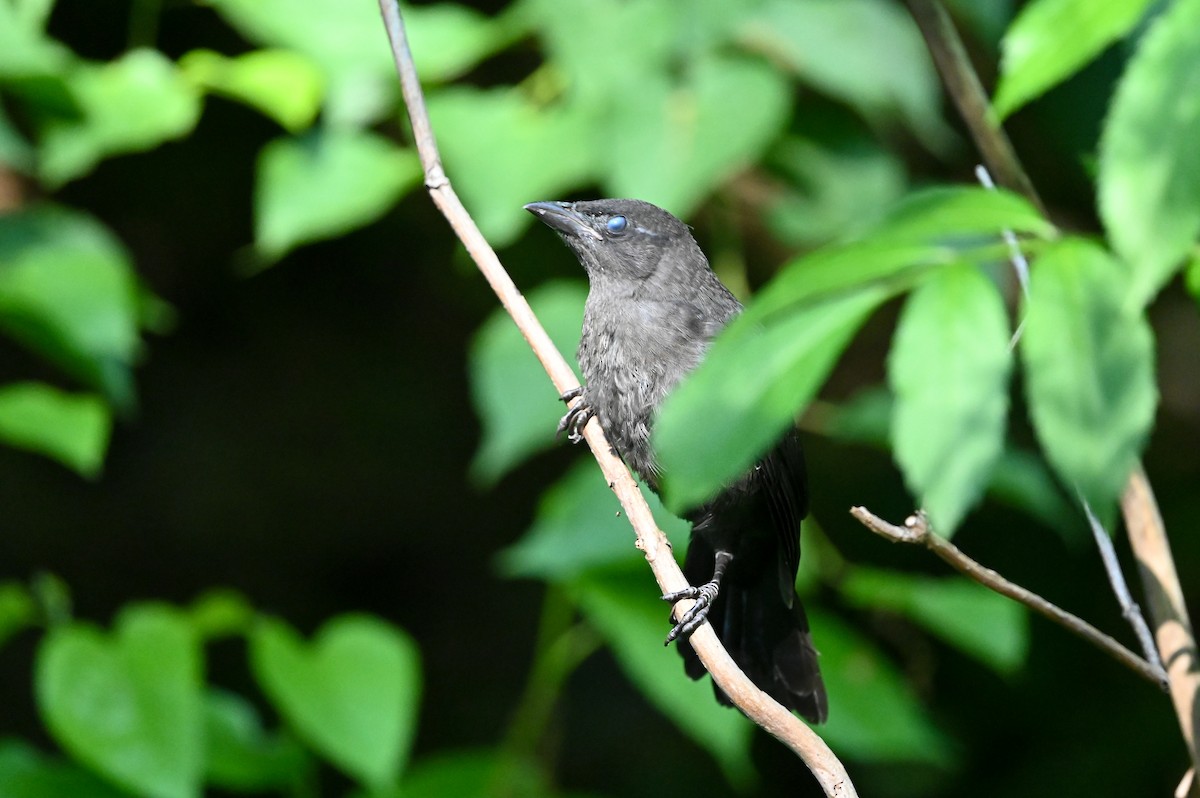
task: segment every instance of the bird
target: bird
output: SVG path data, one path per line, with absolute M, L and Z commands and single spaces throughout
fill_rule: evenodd
M 569 402 L 578 397 L 558 426 L 576 444 L 589 418 L 596 416 L 616 454 L 657 494 L 663 474 L 650 441 L 658 409 L 683 378 L 702 362 L 715 337 L 742 311 L 742 305 L 716 276 L 688 226 L 668 211 L 638 199 L 599 199 L 573 202 L 537 201 L 523 206 L 560 236 L 585 270 L 589 285 L 577 357 L 584 385 L 562 395 Z M 666 642 L 678 641 L 687 675 L 698 680 L 707 673 L 688 640 L 706 620 L 738 666 L 757 687 L 815 724 L 827 719 L 828 700 L 808 622 L 794 586 L 800 558 L 800 521 L 807 513 L 807 473 L 798 433 L 792 428 L 759 461 L 707 501 L 682 513 L 692 526 L 683 569 L 689 588 L 662 596 L 669 603 L 692 598 L 696 604 L 670 629 Z M 718 702 L 731 706 L 730 699 L 713 683 Z

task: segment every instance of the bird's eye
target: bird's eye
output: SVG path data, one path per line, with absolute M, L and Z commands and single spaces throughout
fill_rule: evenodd
M 618 233 L 623 232 L 626 228 L 627 224 L 626 217 L 617 215 L 617 216 L 610 217 L 606 223 L 607 230 L 611 233 Z

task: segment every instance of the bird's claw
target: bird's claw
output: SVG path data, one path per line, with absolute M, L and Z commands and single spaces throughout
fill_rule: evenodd
M 677 639 L 689 637 L 700 626 L 705 623 L 712 604 L 719 592 L 719 582 L 714 580 L 697 587 L 689 587 L 685 589 L 663 595 L 662 599 L 672 604 L 684 599 L 693 599 L 695 603 L 672 628 L 663 645 L 668 645 Z
M 576 444 L 583 440 L 582 431 L 594 413 L 591 406 L 582 398 L 569 408 L 567 412 L 560 420 L 557 426 L 556 435 L 567 432 L 567 438 L 569 442 Z M 583 390 L 580 386 L 563 393 L 561 398 L 567 402 L 582 396 Z

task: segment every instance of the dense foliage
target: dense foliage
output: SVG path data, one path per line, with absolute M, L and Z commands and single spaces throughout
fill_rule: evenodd
M 610 493 L 590 460 L 549 454 L 560 404 L 513 324 L 486 304 L 426 207 L 377 5 L 343 0 L 227 0 L 131 3 L 118 23 L 51 0 L 0 0 L 0 327 L 10 339 L 0 364 L 0 471 L 36 473 L 31 451 L 76 472 L 37 477 L 48 495 L 137 497 L 225 489 L 236 508 L 226 540 L 289 524 L 305 512 L 263 499 L 309 462 L 296 448 L 349 439 L 347 463 L 414 460 L 414 471 L 345 478 L 387 483 L 354 496 L 399 497 L 405 515 L 356 555 L 320 546 L 340 582 L 361 580 L 349 563 L 402 560 L 376 601 L 283 604 L 319 569 L 300 569 L 283 590 L 199 566 L 183 582 L 209 589 L 147 602 L 158 582 L 115 584 L 116 618 L 99 627 L 72 610 L 97 606 L 76 584 L 34 570 L 72 571 L 51 552 L 13 544 L 0 587 L 0 650 L 41 724 L 1 726 L 0 795 L 186 798 L 207 792 L 430 796 L 672 793 L 696 785 L 771 796 L 807 778 L 682 669 L 662 643 L 667 616 Z M 1078 537 L 1083 498 L 1107 521 L 1158 420 L 1197 438 L 1195 356 L 1196 338 L 1195 312 L 1177 322 L 1181 281 L 1200 298 L 1200 38 L 1200 0 L 952 4 L 979 63 L 999 63 L 992 114 L 1015 118 L 1018 144 L 1054 144 L 1028 159 L 1051 216 L 1015 193 L 976 185 L 969 145 L 948 111 L 925 44 L 902 4 L 884 0 L 516 0 L 498 9 L 439 2 L 404 9 L 447 172 L 492 244 L 515 257 L 517 280 L 562 351 L 575 351 L 586 287 L 564 251 L 526 238 L 525 202 L 585 194 L 642 197 L 693 220 L 719 274 L 749 302 L 702 367 L 669 401 L 656 431 L 668 508 L 698 501 L 750 463 L 797 417 L 811 439 L 816 500 L 800 576 L 830 693 L 831 721 L 820 730 L 869 795 L 1052 794 L 1065 783 L 1094 795 L 1166 792 L 1185 768 L 1168 703 L 1142 685 L 1104 694 L 1105 715 L 1053 762 L 1054 722 L 1041 734 L 1023 728 L 1098 702 L 1070 684 L 1046 687 L 1103 656 L 1033 623 L 1022 608 L 919 557 L 849 542 L 848 501 L 897 515 L 922 506 L 943 536 L 980 523 L 987 550 L 1012 567 L 1050 551 L 1057 559 L 1022 575 L 1073 581 L 1080 566 L 1096 572 L 1055 594 L 1110 604 L 1100 571 Z M 419 277 L 377 279 L 389 291 L 412 291 L 413 325 L 382 343 L 409 365 L 390 391 L 373 384 L 353 334 L 339 336 L 333 382 L 370 398 L 322 406 L 296 425 L 287 406 L 306 396 L 264 400 L 280 421 L 265 468 L 207 488 L 121 457 L 121 435 L 178 435 L 180 471 L 234 450 L 166 423 L 139 391 L 139 363 L 161 369 L 170 339 L 204 337 L 188 314 L 221 316 L 241 300 L 181 290 L 163 245 L 194 216 L 208 226 L 226 285 L 287 294 L 286 272 L 329 274 L 365 250 Z M 572 690 L 622 692 L 584 668 L 602 649 L 667 724 L 656 735 L 688 738 L 717 764 L 684 764 L 677 745 L 634 759 L 641 734 L 595 744 L 633 767 L 572 770 L 594 716 L 564 711 Z M 447 361 L 464 364 L 480 428 L 461 426 L 474 458 L 431 455 L 443 439 L 406 431 L 379 453 L 368 439 L 415 408 L 465 405 L 439 376 Z M 493 620 L 488 595 L 517 580 L 544 586 L 541 610 Z M 374 524 L 325 477 L 302 498 L 344 527 Z M 15 540 L 42 528 L 82 546 L 65 510 L 40 506 L 4 529 Z M 370 318 L 380 287 L 364 280 L 335 294 Z M 208 169 L 232 186 L 223 194 L 184 197 L 181 186 Z M 1104 753 L 1133 735 L 1161 754 L 1138 765 Z M 121 559 L 136 562 L 153 521 L 97 527 L 136 541 Z M 445 613 L 432 582 L 473 597 L 475 615 Z M 491 661 L 528 669 L 521 691 L 488 682 Z M 445 709 L 459 690 L 490 701 L 470 731 L 470 709 Z M 1029 684 L 1026 716 L 1006 717 L 996 702 Z M 680 553 L 687 527 L 648 496 Z M 266 545 L 285 573 L 298 531 Z M 1189 493 L 1162 495 L 1168 520 L 1187 517 Z M 189 169 L 152 159 L 194 143 Z M 1194 457 L 1165 467 L 1172 480 L 1196 476 Z M 652 710 L 639 702 L 619 722 L 641 727 Z M 421 559 L 425 535 L 447 539 L 437 558 Z M 289 330 L 280 346 L 330 346 Z M 410 627 L 423 622 L 455 631 L 429 640 Z M 429 331 L 455 326 L 449 343 L 423 344 Z M 451 503 L 483 507 L 465 528 Z M 459 725 L 423 738 L 443 713 Z M 219 393 L 190 379 L 199 405 Z M 1160 410 L 1159 387 L 1186 398 Z M 1103 689 L 1137 679 L 1114 668 Z M 347 530 L 316 529 L 333 546 Z M 152 209 L 137 196 L 177 197 Z M 421 472 L 423 460 L 454 473 Z M 897 498 L 895 472 L 912 498 Z

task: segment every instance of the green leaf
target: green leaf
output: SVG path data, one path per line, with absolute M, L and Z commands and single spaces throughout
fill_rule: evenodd
M 201 695 L 202 655 L 189 624 L 177 611 L 158 605 L 135 605 L 121 613 L 110 636 L 86 624 L 72 623 L 53 628 L 39 648 L 35 676 L 39 709 L 52 735 L 71 755 L 122 787 L 151 798 L 194 798 L 200 795 L 203 746 Z
M 0 2 L 0 79 L 10 80 L 52 74 L 63 68 L 73 58 L 70 50 L 44 33 L 39 12 L 35 11 L 33 4 L 28 4 L 23 8 L 10 2 Z
M 1002 453 L 993 470 L 989 493 L 996 499 L 1027 513 L 1057 533 L 1068 544 L 1075 545 L 1084 542 L 1083 528 L 1078 522 L 1079 510 L 1066 499 L 1043 459 L 1029 451 L 1010 447 Z
M 670 209 L 679 217 L 687 217 L 716 186 L 738 170 L 754 163 L 785 125 L 789 113 L 791 90 L 782 76 L 762 62 L 741 57 L 715 56 L 696 60 L 682 84 L 673 85 L 664 74 L 643 81 L 613 109 L 606 147 L 622 154 L 604 161 L 609 169 L 604 184 L 609 195 L 638 197 Z
M 436 754 L 415 764 L 407 775 L 398 794 L 404 798 L 450 798 L 454 796 L 485 796 L 494 793 L 498 784 L 509 795 L 527 798 L 550 798 L 560 795 L 547 784 L 545 775 L 531 760 L 508 756 L 501 750 L 478 750 Z
M 279 620 L 263 619 L 251 634 L 251 660 L 256 679 L 286 721 L 308 745 L 361 783 L 380 789 L 396 782 L 413 740 L 421 689 L 419 657 L 415 646 L 405 633 L 371 616 L 344 615 L 327 622 L 308 645 L 289 627 Z
M 601 130 L 592 114 L 574 105 L 539 107 L 511 87 L 484 91 L 457 86 L 429 96 L 428 109 L 448 172 L 464 202 L 493 246 L 503 246 L 512 242 L 533 218 L 521 208 L 528 202 L 555 198 L 593 177 L 595 161 L 603 155 Z
M 8 798 L 128 798 L 128 793 L 110 786 L 82 768 L 44 755 L 23 741 L 11 739 L 0 741 L 0 794 Z
M 110 401 L 129 403 L 132 393 L 130 369 L 139 345 L 137 330 L 137 286 L 126 251 L 107 229 L 86 215 L 44 204 L 0 217 L 0 323 L 10 334 L 79 377 L 104 390 Z
M 681 731 L 711 753 L 733 785 L 746 785 L 754 772 L 748 755 L 753 726 L 743 716 L 716 703 L 709 680 L 693 681 L 685 675 L 680 654 L 662 644 L 670 625 L 652 577 L 642 566 L 634 572 L 610 571 L 581 578 L 571 586 L 572 595 L 591 624 L 595 626 L 612 649 L 618 664 L 647 700 L 675 723 Z
M 524 31 L 517 29 L 508 29 L 504 20 L 490 18 L 467 6 L 446 2 L 424 5 L 407 5 L 403 7 L 403 18 L 418 73 L 425 84 L 449 81 L 466 73 L 505 44 Z
M 943 149 L 954 139 L 941 116 L 941 88 L 923 40 L 913 21 L 899 6 L 884 0 L 809 0 L 805 2 L 769 0 L 739 29 L 741 43 L 784 65 L 806 83 L 854 108 L 874 125 L 900 120 L 933 149 Z
M 897 670 L 876 647 L 848 625 L 823 612 L 809 608 L 808 613 L 814 641 L 821 654 L 823 676 L 829 696 L 830 716 L 821 733 L 830 746 L 843 757 L 874 762 L 914 762 L 945 766 L 950 764 L 954 757 L 950 741 L 936 726 Z
M 296 51 L 263 49 L 232 58 L 210 50 L 195 50 L 188 53 L 180 60 L 179 66 L 184 76 L 202 88 L 244 103 L 272 118 L 289 131 L 295 133 L 311 125 L 319 110 L 324 88 L 324 76 L 311 60 Z
M 1143 16 L 1151 0 L 1111 0 L 1099 3 L 1088 0 L 1036 0 L 1025 5 L 1001 40 L 1001 73 L 993 105 L 995 112 L 1001 119 L 1071 76 L 1114 42 L 1127 35 Z
M 201 106 L 198 92 L 178 71 L 173 63 L 156 50 L 133 50 L 114 61 L 100 64 L 81 64 L 68 75 L 69 87 L 81 111 L 81 117 L 56 117 L 45 120 L 41 137 L 41 176 L 52 185 L 59 185 L 87 173 L 103 158 L 118 154 L 148 150 L 168 140 L 180 137 L 190 132 L 198 120 Z
M 197 598 L 188 609 L 191 623 L 199 636 L 206 641 L 234 635 L 247 634 L 255 620 L 255 611 L 251 604 L 240 593 L 227 589 L 216 588 L 208 591 Z
M 421 170 L 415 152 L 401 149 L 382 137 L 357 131 L 325 129 L 312 131 L 300 138 L 278 139 L 264 146 L 259 159 L 255 196 L 256 246 L 265 257 L 274 260 L 301 244 L 338 236 L 378 219 L 420 180 Z
M 949 538 L 967 511 L 981 498 L 993 467 L 1002 450 L 1008 406 L 1007 389 L 1012 357 L 1009 348 L 1010 330 L 1002 298 L 988 278 L 972 265 L 958 265 L 939 270 L 913 292 L 904 306 L 888 360 L 888 379 L 895 395 L 892 429 L 895 456 L 911 491 L 917 495 L 939 533 Z
M 37 604 L 26 586 L 17 582 L 0 582 L 0 645 L 2 645 L 18 632 L 34 623 L 38 616 Z
M 1154 345 L 1152 332 L 1142 312 L 1127 305 L 1128 282 L 1118 263 L 1102 248 L 1080 239 L 1066 239 L 1041 254 L 1034 267 L 1026 313 L 1026 329 L 1021 343 L 1028 399 L 1035 430 L 1048 459 L 1068 488 L 1078 488 L 1102 518 L 1111 507 L 1138 457 L 1153 422 L 1157 398 L 1154 376 Z
M 887 297 L 886 291 L 869 289 L 808 303 L 765 321 L 751 309 L 716 339 L 704 362 L 667 398 L 655 424 L 652 440 L 663 467 L 663 494 L 667 507 L 680 510 L 697 505 L 747 468 L 792 424 L 793 419 L 813 398 L 846 345 L 873 310 Z M 710 419 L 721 419 L 721 424 L 712 424 Z
M 207 750 L 205 772 L 206 781 L 214 786 L 231 790 L 258 792 L 295 784 L 302 780 L 308 765 L 303 751 L 294 740 L 266 732 L 254 707 L 246 700 L 235 694 L 211 688 L 204 696 L 205 737 Z
M 887 214 L 867 225 L 857 239 L 817 250 L 788 263 L 776 278 L 754 299 L 750 312 L 763 317 L 795 304 L 869 285 L 890 286 L 892 290 L 906 289 L 928 268 L 978 259 L 972 248 L 997 241 L 1004 230 L 1047 238 L 1055 234 L 1055 228 L 1024 199 L 1005 191 L 979 188 L 939 187 L 912 193 L 889 210 Z
M 564 476 L 543 494 L 534 523 L 521 539 L 500 553 L 499 564 L 501 569 L 507 576 L 532 577 L 557 582 L 572 579 L 592 569 L 645 558 L 636 548 L 630 524 L 620 513 L 620 506 L 591 458 L 581 458 Z M 683 552 L 691 525 L 667 512 L 654 494 L 643 487 L 642 492 L 652 510 L 660 528 L 667 534 L 677 552 Z
M 471 478 L 485 485 L 492 485 L 511 469 L 533 454 L 555 444 L 555 426 L 565 409 L 535 355 L 507 313 L 498 307 L 476 333 L 469 354 L 472 399 L 482 427 L 482 440 L 471 464 Z M 540 286 L 527 296 L 528 302 L 559 350 L 569 357 L 578 348 L 587 289 L 582 281 L 559 281 Z
M 962 577 L 934 578 L 907 574 L 895 571 L 854 567 L 839 585 L 843 598 L 857 606 L 884 609 L 904 615 L 944 641 L 1000 673 L 1012 674 L 1024 663 L 1030 644 L 1028 615 L 1021 605 Z
M 1141 41 L 1118 86 L 1100 142 L 1099 212 L 1114 250 L 1132 269 L 1129 301 L 1145 305 L 1175 273 L 1200 231 L 1200 120 L 1200 80 L 1200 0 L 1177 0 L 1159 17 Z
M 111 429 L 111 414 L 106 404 L 96 396 L 68 394 L 42 383 L 16 383 L 0 387 L 0 440 L 15 447 L 39 453 L 57 460 L 87 478 L 98 475 L 103 462 Z

